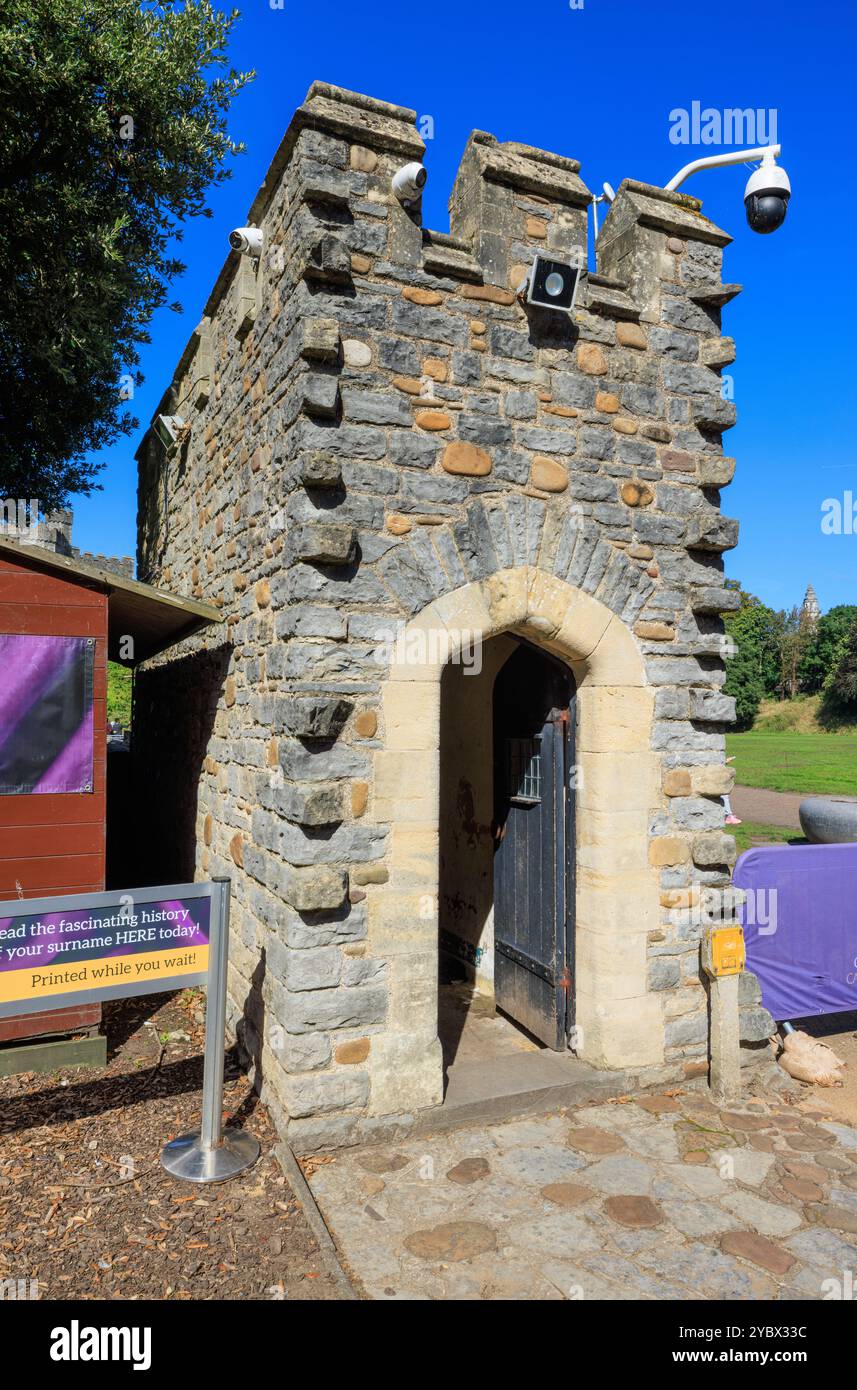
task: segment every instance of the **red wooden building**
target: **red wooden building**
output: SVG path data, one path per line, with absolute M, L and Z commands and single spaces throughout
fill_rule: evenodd
M 92 564 L 0 538 L 0 900 L 98 892 L 105 889 L 107 801 L 107 657 L 134 665 L 221 618 L 212 606 L 158 590 Z M 90 1004 L 0 1020 L 0 1047 L 25 1038 L 46 1041 L 74 1031 L 97 1030 L 102 1006 Z M 130 637 L 134 663 L 128 661 Z

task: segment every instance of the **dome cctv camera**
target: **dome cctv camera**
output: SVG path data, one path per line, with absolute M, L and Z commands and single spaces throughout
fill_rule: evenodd
M 397 170 L 392 179 L 392 190 L 400 202 L 407 203 L 415 201 L 420 198 L 427 179 L 427 171 L 423 165 L 413 161 Z
M 744 199 L 748 224 L 757 233 L 768 234 L 778 229 L 784 223 L 791 191 L 790 179 L 784 169 L 777 165 L 772 154 L 766 153 L 759 168 L 752 173 L 745 188 Z
M 231 248 L 254 259 L 258 259 L 261 255 L 263 246 L 263 234 L 261 229 L 252 227 L 235 228 L 229 235 L 229 241 Z

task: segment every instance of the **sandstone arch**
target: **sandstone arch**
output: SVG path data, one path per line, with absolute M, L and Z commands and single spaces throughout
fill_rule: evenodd
M 583 782 L 578 794 L 576 902 L 577 1016 L 582 1038 L 579 1055 L 600 1067 L 653 1066 L 663 1062 L 664 1031 L 660 998 L 646 989 L 646 936 L 658 921 L 658 878 L 648 861 L 648 828 L 652 809 L 660 803 L 659 757 L 650 750 L 654 695 L 647 685 L 641 652 L 629 628 L 603 601 L 541 569 L 524 565 L 506 568 L 437 597 L 406 625 L 404 642 L 399 643 L 381 692 L 385 745 L 375 753 L 374 819 L 390 826 L 389 882 L 369 891 L 368 917 L 371 948 L 390 962 L 390 1000 L 387 1032 L 372 1041 L 370 1111 L 385 1115 L 438 1103 L 442 1097 L 441 1049 L 437 1038 L 438 752 L 440 732 L 440 681 L 447 654 L 476 632 L 484 642 L 502 633 L 518 634 L 545 646 L 570 664 L 578 686 L 578 756 Z

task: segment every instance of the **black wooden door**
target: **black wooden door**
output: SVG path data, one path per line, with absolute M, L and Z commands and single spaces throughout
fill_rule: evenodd
M 551 1048 L 564 1051 L 571 1018 L 572 856 L 573 681 L 566 667 L 523 641 L 498 674 L 494 690 L 494 753 L 495 821 L 494 906 L 495 991 L 497 1006 Z

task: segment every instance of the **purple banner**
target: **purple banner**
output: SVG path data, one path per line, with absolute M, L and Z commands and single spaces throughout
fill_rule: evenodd
M 92 791 L 94 737 L 93 704 L 94 639 L 10 634 L 0 634 L 0 794 L 78 793 Z
M 736 865 L 732 882 L 747 894 L 747 901 L 736 913 L 744 925 L 748 968 L 759 978 L 763 1003 L 777 1022 L 857 1009 L 857 844 L 756 847 L 742 854 Z

